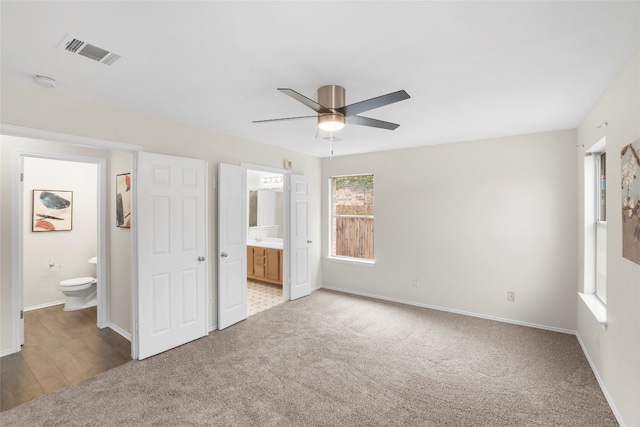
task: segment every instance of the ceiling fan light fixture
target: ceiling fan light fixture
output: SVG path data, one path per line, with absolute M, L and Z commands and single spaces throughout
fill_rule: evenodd
M 340 130 L 345 127 L 345 119 L 343 115 L 339 114 L 327 114 L 325 115 L 320 115 L 318 118 L 318 127 L 323 130 L 331 132 Z

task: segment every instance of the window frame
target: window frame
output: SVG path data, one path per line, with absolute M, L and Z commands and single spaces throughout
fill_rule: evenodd
M 603 137 L 584 152 L 583 197 L 583 256 L 582 260 L 583 270 L 583 278 L 582 291 L 577 293 L 588 309 L 604 329 L 608 328 L 606 302 L 606 293 L 603 298 L 596 293 L 596 283 L 598 272 L 598 256 L 601 255 L 600 261 L 605 263 L 603 269 L 605 284 L 604 293 L 606 289 L 606 220 L 606 203 L 601 203 L 603 193 L 606 201 L 607 184 L 606 179 L 606 167 L 604 178 L 601 182 L 602 174 L 600 159 L 604 160 L 606 165 L 606 156 L 601 157 L 602 153 L 606 153 L 606 137 Z M 602 245 L 600 255 L 598 249 L 597 235 L 599 231 L 605 231 L 604 236 L 600 232 Z
M 606 146 L 598 150 L 593 152 L 594 162 L 594 181 L 595 185 L 594 192 L 594 207 L 595 243 L 594 282 L 594 289 L 593 294 L 602 304 L 606 306 L 606 302 L 607 278 L 606 273 L 607 257 L 606 242 L 607 226 L 607 214 L 606 210 L 607 206 L 606 199 L 607 188 L 606 169 Z M 599 265 L 604 265 L 604 278 L 599 280 Z M 604 250 L 604 259 L 599 259 L 598 254 Z M 604 236 L 604 242 L 600 242 L 599 236 Z
M 330 176 L 328 180 L 329 191 L 328 192 L 328 205 L 329 209 L 328 222 L 328 252 L 327 259 L 331 261 L 346 263 L 366 265 L 375 265 L 375 206 L 373 215 L 336 214 L 334 202 L 334 180 L 337 178 L 364 176 L 372 176 L 375 181 L 375 173 L 369 173 L 347 174 Z M 374 226 L 374 230 L 372 238 L 373 242 L 373 253 L 372 258 L 363 258 L 339 255 L 334 255 L 335 233 L 335 218 L 363 218 L 372 219 Z M 375 193 L 375 183 L 372 192 Z M 374 197 L 374 207 L 375 205 L 375 195 Z

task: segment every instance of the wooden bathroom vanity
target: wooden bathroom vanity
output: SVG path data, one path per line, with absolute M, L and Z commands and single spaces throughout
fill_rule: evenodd
M 283 250 L 281 249 L 257 246 L 247 246 L 247 278 L 266 282 L 282 286 L 282 266 Z

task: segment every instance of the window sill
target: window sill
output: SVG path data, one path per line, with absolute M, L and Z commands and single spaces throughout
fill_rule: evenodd
M 331 262 L 341 263 L 371 267 L 375 266 L 375 260 L 368 260 L 355 258 L 339 257 L 334 257 L 330 256 L 325 259 Z
M 593 294 L 578 293 L 581 298 L 587 307 L 592 313 L 596 319 L 606 331 L 608 324 L 606 317 L 606 305 L 598 298 Z

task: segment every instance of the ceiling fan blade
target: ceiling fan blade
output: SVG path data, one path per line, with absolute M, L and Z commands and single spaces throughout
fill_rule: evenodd
M 395 92 L 345 106 L 336 109 L 336 111 L 342 113 L 346 118 L 366 111 L 384 106 L 410 98 L 409 94 L 403 90 Z
M 366 126 L 391 130 L 395 130 L 400 125 L 393 123 L 379 120 L 360 116 L 354 115 L 345 118 L 348 124 L 353 124 Z
M 331 111 L 313 100 L 291 89 L 287 88 L 278 88 L 277 90 L 288 95 L 298 101 L 302 103 L 318 113 L 328 113 Z
M 295 117 L 277 118 L 272 119 L 258 120 L 252 121 L 252 123 L 259 123 L 270 122 L 281 121 L 294 120 L 301 119 L 316 118 L 317 120 L 317 115 L 314 115 L 310 116 L 299 116 Z

